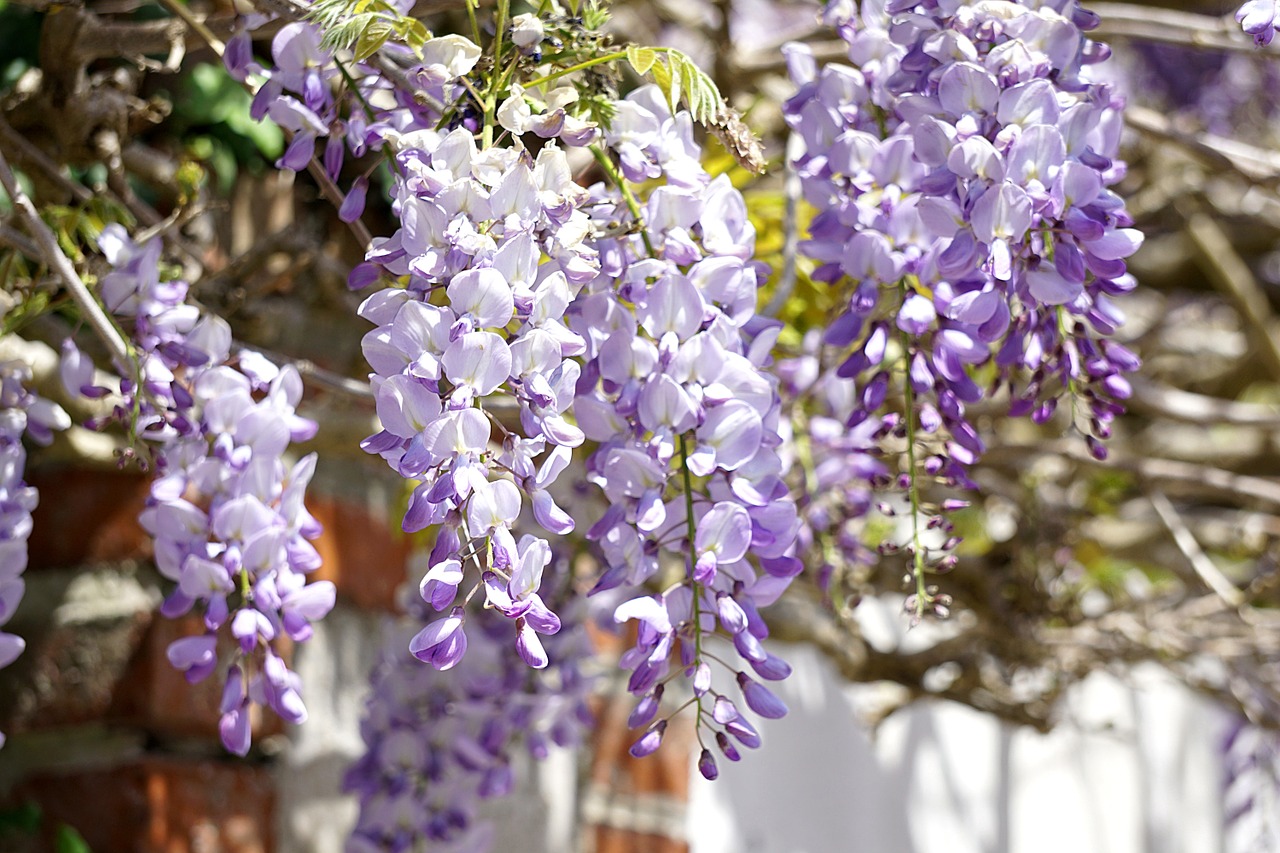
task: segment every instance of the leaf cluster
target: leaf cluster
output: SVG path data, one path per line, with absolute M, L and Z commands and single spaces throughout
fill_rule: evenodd
M 672 109 L 677 110 L 682 102 L 696 122 L 706 125 L 717 124 L 725 107 L 723 99 L 714 81 L 689 57 L 681 51 L 671 48 L 658 49 L 631 45 L 626 48 L 626 59 L 638 75 L 649 75 L 665 94 Z
M 394 39 L 406 45 L 418 53 L 432 34 L 421 21 L 401 13 L 385 0 L 320 0 L 310 7 L 309 16 L 326 31 L 320 45 L 329 51 L 352 50 L 356 61 L 363 61 L 372 56 L 390 40 Z

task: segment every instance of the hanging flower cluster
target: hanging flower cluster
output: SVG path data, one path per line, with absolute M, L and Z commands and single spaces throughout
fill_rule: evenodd
M 37 490 L 23 481 L 26 465 L 26 452 L 22 442 L 24 435 L 40 445 L 51 443 L 53 431 L 67 429 L 71 421 L 61 407 L 25 389 L 32 379 L 30 368 L 24 362 L 0 360 L 0 629 L 10 620 L 22 600 L 25 590 L 23 574 L 27 566 L 27 541 L 32 528 L 31 514 L 38 502 Z M 25 649 L 25 641 L 18 635 L 0 631 L 0 669 L 10 665 Z M 0 747 L 6 737 L 0 731 Z
M 322 530 L 303 505 L 303 494 L 315 468 L 314 453 L 291 466 L 283 460 L 290 444 L 312 438 L 317 426 L 294 411 L 302 395 L 302 381 L 293 366 L 280 369 L 260 355 L 244 350 L 232 362 L 230 329 L 221 318 L 205 316 L 186 302 L 186 282 L 160 280 L 158 241 L 137 246 L 118 226 L 107 227 L 100 242 L 112 269 L 99 284 L 105 305 L 126 321 L 139 368 L 136 377 L 120 379 L 121 400 L 108 420 L 121 421 L 148 444 L 146 453 L 157 474 L 139 522 L 155 542 L 155 561 L 162 575 L 178 584 L 161 607 L 164 615 L 177 618 L 202 603 L 205 633 L 177 640 L 168 648 L 168 659 L 194 683 L 219 669 L 219 632 L 228 631 L 235 644 L 221 707 L 220 736 L 229 750 L 244 755 L 250 747 L 250 704 L 265 704 L 291 723 L 305 720 L 299 680 L 276 650 L 280 641 L 302 642 L 312 636 L 311 622 L 324 616 L 334 605 L 335 589 L 330 581 L 307 584 L 306 575 L 318 568 L 321 558 L 310 543 Z M 108 390 L 93 384 L 93 367 L 69 339 L 63 346 L 62 378 L 69 392 L 98 397 Z
M 593 651 L 580 623 L 584 605 L 559 596 L 554 603 L 565 620 L 565 628 L 547 641 L 551 664 L 535 671 L 509 653 L 506 637 L 510 629 L 503 615 L 490 608 L 473 618 L 466 665 L 444 673 L 425 666 L 406 651 L 406 643 L 430 613 L 424 602 L 410 604 L 410 628 L 398 624 L 388 634 L 361 725 L 367 751 L 345 774 L 344 789 L 359 797 L 360 815 L 347 849 L 355 853 L 411 848 L 425 839 L 431 850 L 483 851 L 491 848 L 492 826 L 476 814 L 480 801 L 511 795 L 515 782 L 512 760 L 517 750 L 524 749 L 537 760 L 547 755 L 551 745 L 576 746 L 593 719 L 586 703 L 593 683 L 582 672 Z
M 798 90 L 784 110 L 804 149 L 795 164 L 807 199 L 818 211 L 802 250 L 819 264 L 814 277 L 843 288 L 840 314 L 824 332 L 824 343 L 844 352 L 834 374 L 856 383 L 856 403 L 844 420 L 850 429 L 873 423 L 873 439 L 903 441 L 902 483 L 909 493 L 913 532 L 907 544 L 918 589 L 909 606 L 919 615 L 936 603 L 922 582 L 925 568 L 947 559 L 956 537 L 926 546 L 923 521 L 946 530 L 950 523 L 923 505 L 916 482 L 920 472 L 953 486 L 972 487 L 968 471 L 986 448 L 965 407 L 1007 387 L 1011 413 L 1047 423 L 1065 395 L 1094 455 L 1105 456 L 1102 442 L 1130 389 L 1122 374 L 1136 368 L 1136 358 L 1121 346 L 1104 340 L 1124 319 L 1111 299 L 1134 288 L 1123 262 L 1142 242 L 1112 186 L 1125 172 L 1117 157 L 1121 102 L 1106 84 L 1090 83 L 1083 70 L 1108 56 L 1106 48 L 1083 35 L 1097 20 L 1070 0 L 1065 3 L 943 5 L 905 2 L 830 5 L 825 17 L 848 44 L 852 66 L 834 65 L 818 70 L 805 47 L 789 47 L 789 66 Z
M 681 578 L 658 594 L 635 597 L 618 607 L 615 619 L 640 622 L 637 644 L 621 661 L 632 673 L 628 687 L 640 700 L 632 727 L 649 723 L 669 682 L 682 671 L 692 686 L 700 726 L 721 739 L 730 758 L 738 757 L 723 735 L 742 735 L 751 747 L 759 741 L 732 701 L 714 686 L 712 664 L 730 666 L 703 653 L 703 639 L 723 628 L 745 665 L 729 668 L 750 708 L 767 717 L 782 716 L 786 708 L 742 669 L 771 680 L 787 676 L 789 668 L 760 645 L 768 631 L 757 610 L 776 599 L 803 565 L 792 555 L 798 516 L 783 479 L 778 447 L 779 397 L 775 382 L 763 371 L 779 326 L 755 315 L 759 269 L 751 261 L 755 235 L 741 196 L 724 175 L 714 179 L 703 169 L 688 113 L 671 114 L 658 87 L 644 87 L 620 101 L 604 142 L 617 163 L 612 183 L 594 186 L 591 209 L 600 232 L 612 225 L 626 233 L 596 242 L 602 269 L 571 308 L 571 326 L 588 342 L 574 410 L 585 433 L 598 444 L 587 464 L 590 478 L 603 489 L 610 507 L 587 535 L 602 546 L 607 567 L 596 591 L 624 586 L 632 595 L 660 571 L 664 552 L 686 563 Z M 652 752 L 667 723 L 656 721 L 632 749 L 637 755 Z M 629 186 L 655 180 L 659 183 L 641 203 Z M 709 751 L 701 765 L 710 776 L 716 773 Z
M 408 533 L 436 526 L 438 537 L 422 594 L 438 610 L 451 608 L 449 616 L 425 627 L 411 645 L 416 656 L 444 670 L 456 664 L 466 649 L 464 608 L 453 605 L 470 564 L 487 602 L 514 621 L 517 649 L 529 666 L 542 667 L 548 662 L 540 637 L 559 631 L 560 621 L 537 594 L 550 552 L 546 539 L 527 537 L 517 543 L 512 530 L 526 500 L 537 522 L 550 534 L 568 534 L 575 525 L 547 491 L 585 436 L 566 416 L 581 370 L 572 357 L 583 352 L 584 342 L 564 324 L 565 311 L 582 283 L 597 275 L 597 252 L 587 244 L 588 218 L 580 209 L 587 194 L 572 182 L 564 150 L 549 143 L 534 158 L 521 147 L 480 148 L 469 129 L 419 130 L 395 136 L 397 175 L 394 207 L 402 225 L 390 238 L 376 240 L 367 265 L 406 284 L 376 291 L 360 307 L 361 316 L 378 326 L 363 338 L 383 430 L 364 441 L 365 450 L 381 455 L 401 475 L 418 481 L 402 525 Z M 517 423 L 502 420 L 514 408 Z

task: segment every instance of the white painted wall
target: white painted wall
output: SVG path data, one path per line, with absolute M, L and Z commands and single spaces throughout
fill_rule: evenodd
M 690 808 L 689 836 L 694 853 L 1219 853 L 1221 849 L 1221 770 L 1217 750 L 1227 723 L 1226 715 L 1154 667 L 1138 671 L 1126 683 L 1107 675 L 1093 675 L 1069 695 L 1063 722 L 1048 736 L 999 724 L 988 716 L 949 702 L 919 704 L 890 716 L 873 736 L 859 721 L 859 710 L 875 700 L 876 686 L 844 686 L 827 663 L 809 648 L 784 647 L 778 650 L 795 666 L 795 675 L 777 691 L 791 709 L 787 718 L 763 724 L 764 747 L 733 766 L 721 761 L 721 778 L 713 784 L 696 777 Z

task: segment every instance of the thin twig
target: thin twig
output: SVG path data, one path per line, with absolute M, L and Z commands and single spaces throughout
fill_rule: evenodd
M 0 244 L 6 245 L 33 260 L 40 260 L 42 256 L 38 246 L 25 235 L 5 224 L 0 224 Z
M 1244 603 L 1244 595 L 1221 572 L 1200 546 L 1194 535 L 1181 518 L 1173 505 L 1161 490 L 1154 488 L 1148 491 L 1147 497 L 1161 520 L 1173 537 L 1174 541 L 1196 573 L 1208 588 L 1233 607 L 1238 607 Z
M 1226 400 L 1158 384 L 1138 376 L 1129 379 L 1133 388 L 1132 408 L 1146 411 L 1182 422 L 1206 426 L 1229 425 L 1257 427 L 1270 430 L 1280 430 L 1280 409 L 1274 406 Z
M 93 199 L 93 194 L 88 188 L 64 175 L 58 165 L 48 158 L 46 154 L 15 130 L 0 113 L 0 139 L 13 148 L 27 161 L 33 166 L 39 168 L 50 180 L 79 203 L 86 203 Z
M 122 376 L 132 375 L 129 348 L 117 329 L 79 276 L 71 262 L 59 246 L 56 237 L 40 217 L 34 205 L 18 185 L 4 155 L 0 151 L 0 181 L 25 222 L 29 231 L 39 248 L 42 260 L 61 277 L 70 294 L 83 313 L 86 320 L 106 346 L 116 367 Z
M 192 14 L 185 4 L 170 0 L 159 0 L 160 4 L 166 8 L 172 14 L 179 18 L 192 30 L 221 58 L 225 50 L 225 45 L 206 25 Z
M 1256 346 L 1260 351 L 1273 377 L 1280 380 L 1280 333 L 1266 296 L 1254 277 L 1248 265 L 1235 249 L 1230 239 L 1214 219 L 1203 211 L 1180 203 L 1179 208 L 1186 221 L 1186 232 L 1192 243 L 1208 276 L 1236 305 Z
M 304 380 L 316 386 L 337 392 L 365 403 L 373 403 L 376 399 L 370 385 L 320 367 L 310 360 L 290 357 L 255 345 L 242 344 L 236 341 L 233 346 L 233 352 L 251 351 L 263 356 L 280 367 L 292 365 Z
M 1177 485 L 1233 500 L 1259 501 L 1280 508 L 1280 480 L 1241 474 L 1207 465 L 1155 457 L 1128 457 L 1114 454 L 1105 461 L 1096 460 L 1080 442 L 1063 440 L 1036 444 L 1006 443 L 991 447 L 983 457 L 988 463 L 1014 466 L 1023 471 L 1032 459 L 1039 456 L 1058 456 L 1092 467 L 1129 472 L 1148 484 Z
M 1098 27 L 1089 33 L 1090 37 L 1104 40 L 1127 39 L 1171 44 L 1207 50 L 1230 51 L 1259 55 L 1259 49 L 1230 17 L 1217 17 L 1145 5 L 1103 2 L 1090 4 L 1089 8 L 1099 16 L 1101 21 Z
M 1250 145 L 1236 140 L 1201 132 L 1193 133 L 1176 128 L 1167 116 L 1150 109 L 1131 105 L 1124 110 L 1125 123 L 1134 129 L 1162 140 L 1174 142 L 1214 166 L 1229 168 L 1251 181 L 1267 182 L 1280 180 L 1280 153 Z

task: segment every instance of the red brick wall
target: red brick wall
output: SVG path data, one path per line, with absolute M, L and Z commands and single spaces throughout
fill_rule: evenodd
M 0 811 L 34 802 L 44 814 L 40 838 L 25 841 L 31 850 L 50 850 L 57 827 L 64 823 L 78 831 L 95 853 L 269 853 L 277 848 L 277 799 L 269 749 L 243 760 L 224 754 L 217 740 L 217 679 L 193 686 L 168 664 L 164 651 L 173 639 L 200 631 L 197 617 L 174 621 L 159 617 L 146 601 L 90 621 L 52 625 L 52 614 L 84 579 L 123 583 L 156 597 L 167 586 L 149 565 L 149 543 L 135 520 L 146 496 L 147 480 L 142 475 L 61 467 L 34 468 L 29 476 L 44 498 L 35 514 L 30 546 L 29 593 L 11 627 L 28 637 L 29 647 L 19 661 L 0 674 L 0 727 L 11 739 L 0 755 Z M 683 853 L 683 804 L 687 800 L 692 736 L 686 721 L 672 725 L 658 754 L 638 761 L 626 752 L 636 735 L 624 726 L 632 700 L 624 695 L 603 697 L 591 744 L 581 849 L 589 853 Z M 308 504 L 326 531 L 316 545 L 325 562 L 315 576 L 336 583 L 341 605 L 369 611 L 391 611 L 411 544 L 367 506 L 319 493 Z M 255 721 L 255 744 L 286 729 L 272 714 Z M 0 850 L 19 843 L 0 835 Z

